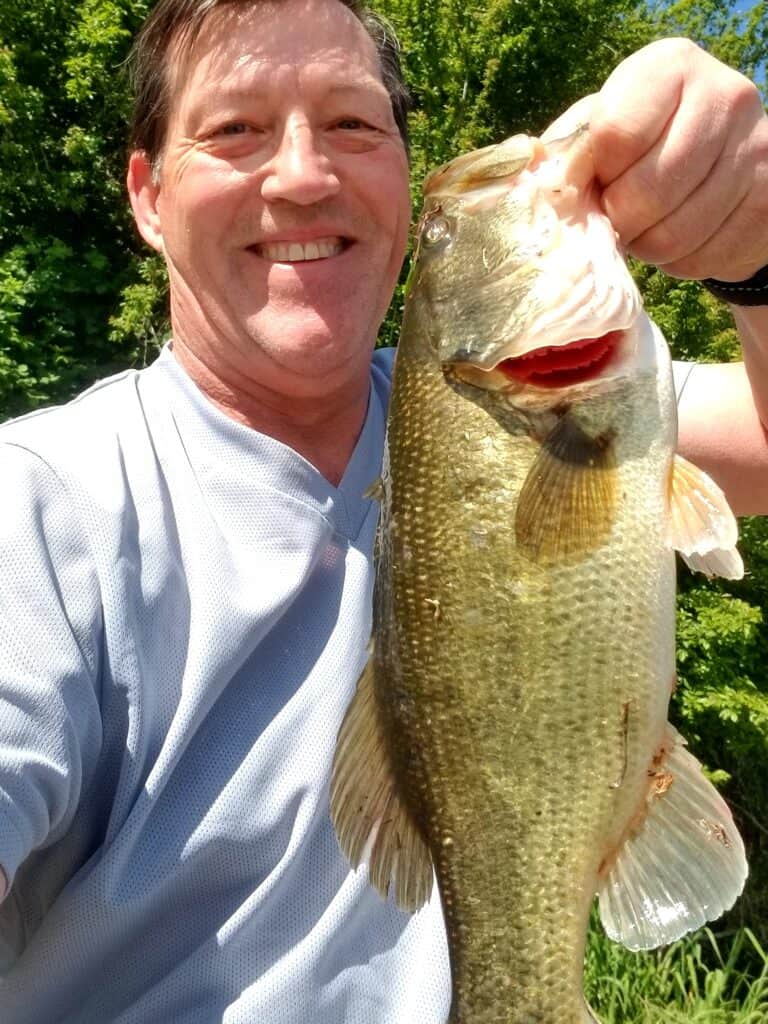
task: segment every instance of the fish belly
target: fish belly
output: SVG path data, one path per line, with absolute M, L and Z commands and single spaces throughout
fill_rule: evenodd
M 514 523 L 517 497 L 537 452 L 537 442 L 513 419 L 461 396 L 427 363 L 400 350 L 390 423 L 388 487 L 376 597 L 376 695 L 389 731 L 393 760 L 404 795 L 426 836 L 433 855 L 447 927 L 454 992 L 452 1018 L 457 1024 L 579 1024 L 589 1019 L 582 994 L 583 958 L 589 911 L 601 869 L 610 860 L 642 807 L 651 758 L 661 741 L 674 669 L 674 562 L 665 544 L 665 478 L 671 456 L 654 381 L 614 404 L 620 502 L 609 540 L 572 564 L 536 566 L 516 549 Z

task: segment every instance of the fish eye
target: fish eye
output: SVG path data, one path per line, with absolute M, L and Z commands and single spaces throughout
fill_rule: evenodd
M 422 238 L 426 246 L 434 245 L 448 237 L 450 233 L 450 226 L 448 220 L 443 216 L 438 214 L 430 218 L 425 225 L 422 234 Z

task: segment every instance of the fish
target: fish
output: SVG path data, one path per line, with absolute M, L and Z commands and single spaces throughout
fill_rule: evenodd
M 406 912 L 418 912 L 438 886 L 447 935 L 452 983 L 451 1021 L 457 1024 L 583 1024 L 598 1021 L 583 995 L 584 950 L 593 901 L 609 937 L 635 951 L 671 942 L 731 908 L 748 876 L 744 847 L 728 807 L 667 717 L 675 680 L 675 550 L 696 570 L 738 579 L 743 573 L 734 517 L 719 486 L 676 452 L 676 405 L 668 345 L 646 312 L 600 198 L 587 124 L 560 137 L 519 135 L 454 159 L 427 177 L 395 366 L 383 469 L 374 491 L 381 503 L 370 656 L 338 734 L 330 787 L 330 812 L 340 845 L 354 868 L 366 863 L 372 885 Z

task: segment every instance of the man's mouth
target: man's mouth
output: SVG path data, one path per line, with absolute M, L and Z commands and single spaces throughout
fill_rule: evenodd
M 260 243 L 250 247 L 253 252 L 265 259 L 273 262 L 292 263 L 325 259 L 340 254 L 349 244 L 348 240 L 335 236 L 329 236 L 304 242 L 292 241 L 280 241 Z

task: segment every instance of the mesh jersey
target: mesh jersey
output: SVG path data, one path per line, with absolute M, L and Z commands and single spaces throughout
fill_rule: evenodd
M 376 353 L 367 421 L 342 482 L 336 489 L 292 450 L 231 420 L 204 399 L 166 349 L 153 367 L 108 379 L 66 406 L 25 417 L 0 429 L 0 465 L 5 499 L 0 506 L 0 860 L 13 886 L 0 911 L 0 1020 L 5 1024 L 263 1024 L 444 1024 L 450 989 L 443 925 L 437 900 L 411 918 L 380 900 L 362 872 L 349 872 L 329 823 L 327 786 L 335 736 L 364 660 L 370 625 L 371 557 L 377 507 L 362 495 L 379 471 L 391 354 Z
M 371 554 L 377 509 L 361 495 L 379 472 L 392 352 L 375 354 L 367 421 L 343 480 L 335 489 L 293 451 L 228 419 L 204 399 L 166 350 L 149 370 L 125 373 L 99 384 L 65 407 L 32 415 L 0 428 L 0 466 L 5 500 L 0 505 L 0 860 L 13 886 L 0 911 L 0 1020 L 5 1024 L 398 1024 L 444 1024 L 450 988 L 443 927 L 437 899 L 411 919 L 380 900 L 361 873 L 349 872 L 328 822 L 327 783 L 336 732 L 364 659 L 370 621 Z M 690 369 L 675 365 L 679 391 Z

